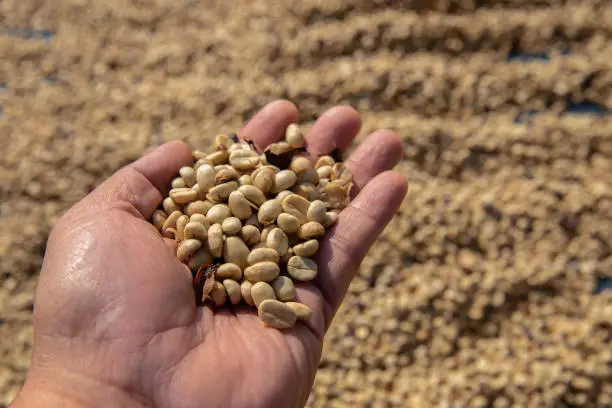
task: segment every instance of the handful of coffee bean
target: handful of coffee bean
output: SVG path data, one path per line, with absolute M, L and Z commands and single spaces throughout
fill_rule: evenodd
M 193 274 L 196 299 L 200 305 L 209 302 L 216 307 L 244 303 L 257 307 L 259 318 L 268 325 L 280 329 L 292 327 L 297 320 L 310 320 L 312 312 L 306 305 L 294 301 L 296 296 L 294 281 L 303 282 L 311 281 L 317 276 L 318 266 L 313 259 L 319 248 L 319 241 L 338 219 L 338 213 L 349 204 L 353 176 L 336 152 L 313 159 L 306 151 L 304 137 L 297 124 L 287 126 L 284 140 L 271 144 L 260 154 L 250 141 L 239 141 L 236 134 L 215 136 L 215 151 L 208 153 L 193 151 L 194 166 L 181 168 L 160 208 L 153 213 L 152 222 L 164 237 L 175 239 L 177 243 L 176 257 L 189 267 Z

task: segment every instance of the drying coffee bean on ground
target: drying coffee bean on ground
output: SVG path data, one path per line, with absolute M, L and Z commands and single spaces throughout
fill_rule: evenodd
M 309 320 L 312 314 L 308 306 L 294 301 L 296 296 L 294 281 L 303 282 L 311 281 L 317 276 L 318 267 L 313 258 L 318 250 L 318 242 L 334 224 L 340 211 L 349 203 L 352 184 L 352 174 L 338 158 L 336 152 L 313 159 L 306 153 L 304 136 L 296 123 L 287 127 L 284 140 L 271 144 L 262 154 L 248 141 L 239 141 L 235 134 L 230 136 L 222 134 L 215 137 L 213 152 L 193 151 L 194 165 L 181 168 L 160 208 L 153 215 L 151 221 L 164 237 L 175 239 L 177 246 L 176 257 L 192 271 L 197 302 L 201 305 L 211 304 L 218 307 L 243 303 L 257 307 L 260 319 L 269 326 L 280 329 L 290 328 L 299 320 Z

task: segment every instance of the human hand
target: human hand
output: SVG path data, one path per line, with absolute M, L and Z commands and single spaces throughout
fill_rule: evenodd
M 313 320 L 283 331 L 265 327 L 253 308 L 241 307 L 213 311 L 210 307 L 196 307 L 190 272 L 176 258 L 169 244 L 148 221 L 180 167 L 192 164 L 191 149 L 182 142 L 168 143 L 119 171 L 66 213 L 56 225 L 49 239 L 45 259 L 36 293 L 34 314 L 35 338 L 32 362 L 26 383 L 13 406 L 114 407 L 301 407 L 306 403 L 320 358 L 323 336 L 361 261 L 399 206 L 407 191 L 406 181 L 399 173 L 389 171 L 400 159 L 403 149 L 398 137 L 388 131 L 379 131 L 369 136 L 345 162 L 353 173 L 358 195 L 340 215 L 338 223 L 322 241 L 317 258 L 319 273 L 315 282 L 298 285 L 298 299 L 313 310 Z M 316 154 L 328 152 L 335 146 L 344 149 L 350 145 L 360 128 L 360 118 L 350 107 L 337 107 L 324 114 L 313 126 L 307 137 L 309 153 Z M 278 101 L 265 107 L 239 133 L 240 137 L 249 137 L 260 149 L 282 137 L 286 126 L 298 118 L 297 108 L 289 102 Z

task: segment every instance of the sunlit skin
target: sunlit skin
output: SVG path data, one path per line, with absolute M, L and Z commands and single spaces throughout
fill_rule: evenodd
M 171 241 L 163 239 L 148 220 L 166 194 L 170 182 L 181 167 L 192 163 L 190 147 L 181 142 L 168 143 L 119 171 L 66 213 L 56 225 L 50 237 L 36 293 L 34 316 L 35 338 L 32 362 L 26 383 L 12 407 L 224 407 L 302 407 L 308 398 L 322 350 L 322 339 L 361 261 L 400 205 L 407 191 L 407 183 L 401 174 L 391 171 L 402 155 L 402 143 L 392 132 L 383 130 L 369 135 L 345 162 L 353 172 L 357 195 L 322 242 L 316 258 L 320 272 L 315 282 L 298 286 L 298 299 L 313 310 L 313 319 L 284 331 L 264 327 L 253 308 L 244 307 L 214 311 L 209 307 L 196 307 L 190 273 L 175 257 Z M 346 150 L 360 130 L 360 118 L 351 107 L 335 107 L 321 116 L 307 135 L 308 151 L 315 156 L 336 147 Z M 251 139 L 259 149 L 281 138 L 287 125 L 298 120 L 298 110 L 289 101 L 277 101 L 265 106 L 239 133 L 239 137 Z

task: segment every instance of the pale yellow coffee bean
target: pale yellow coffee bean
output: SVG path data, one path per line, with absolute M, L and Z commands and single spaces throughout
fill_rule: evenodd
M 293 187 L 292 191 L 297 194 L 309 201 L 319 200 L 321 195 L 318 188 L 314 184 L 307 182 L 302 182 Z
M 320 179 L 318 185 L 317 183 L 317 188 L 318 188 L 320 192 L 329 184 L 330 180 L 326 178 L 322 178 L 324 179 Z M 322 196 L 322 193 L 321 194 Z
M 261 190 L 265 195 L 269 192 L 274 184 L 275 175 L 276 173 L 275 169 L 270 166 L 264 166 L 253 173 L 252 177 L 253 185 Z
M 317 171 L 314 169 L 309 169 L 305 171 L 298 177 L 298 181 L 301 182 L 307 183 L 316 184 L 319 182 L 319 177 Z
M 267 247 L 276 250 L 280 256 L 283 256 L 287 251 L 289 247 L 289 240 L 287 235 L 284 231 L 279 228 L 273 228 L 268 234 L 266 238 L 266 243 Z
M 202 242 L 196 239 L 189 239 L 185 240 L 178 245 L 177 252 L 177 258 L 182 262 L 186 261 L 192 255 L 202 246 Z
M 292 194 L 294 193 L 290 190 L 284 190 L 277 194 L 275 198 L 276 199 L 282 202 L 282 200 Z
M 306 321 L 311 319 L 312 317 L 312 310 L 306 305 L 302 303 L 296 302 L 286 302 L 285 304 L 291 308 L 293 309 L 296 314 L 297 318 L 297 320 L 301 320 Z
M 266 261 L 264 262 L 260 262 L 253 265 L 249 266 L 244 269 L 244 277 L 252 282 L 257 282 L 264 281 L 268 282 L 274 280 L 280 274 L 280 269 L 277 263 L 273 262 Z
M 241 284 L 240 286 L 241 292 L 242 297 L 248 305 L 253 306 L 254 306 L 254 303 L 251 292 L 252 291 L 253 283 L 247 280 L 244 280 Z
M 227 301 L 227 292 L 223 284 L 215 281 L 212 289 L 209 295 L 210 298 L 217 307 L 223 306 Z
M 193 159 L 198 160 L 203 159 L 206 155 L 207 154 L 199 150 L 193 150 L 192 153 Z
M 279 276 L 272 281 L 271 285 L 275 292 L 277 299 L 284 301 L 289 301 L 295 299 L 296 295 L 296 289 L 292 279 L 286 276 Z
M 215 276 L 218 280 L 231 279 L 238 281 L 242 279 L 243 274 L 241 269 L 238 265 L 231 263 L 224 263 L 218 267 Z
M 295 149 L 289 145 L 289 143 L 285 141 L 278 141 L 280 142 L 273 143 L 268 146 L 265 150 L 265 152 L 270 152 L 276 155 L 279 155 L 293 151 Z
M 241 220 L 235 217 L 229 217 L 222 221 L 222 228 L 223 232 L 227 235 L 236 235 L 241 230 L 242 226 Z
M 198 213 L 196 213 L 190 216 L 190 223 L 192 222 L 202 224 L 206 229 L 207 231 L 210 226 L 210 224 L 207 219 L 205 215 Z
M 195 214 L 201 214 L 205 215 L 211 207 L 215 205 L 215 204 L 208 200 L 199 200 L 188 204 L 185 207 L 185 213 L 190 217 Z
M 164 224 L 167 218 L 167 214 L 162 210 L 157 210 L 153 213 L 152 218 L 152 222 L 154 226 L 159 230 L 157 231 L 161 231 Z
M 204 158 L 209 161 L 214 165 L 225 164 L 228 162 L 229 156 L 228 152 L 225 150 L 220 150 L 209 154 Z
M 208 230 L 208 238 L 207 240 L 209 252 L 215 257 L 221 257 L 223 250 L 224 244 L 222 226 L 218 223 L 213 223 Z
M 241 176 L 240 176 L 238 180 L 238 184 L 241 186 L 246 185 L 252 185 L 252 180 L 251 175 L 245 174 Z
M 309 201 L 302 197 L 296 194 L 292 194 L 282 199 L 282 207 L 283 211 L 292 215 L 297 218 L 300 222 L 300 224 L 307 222 L 307 216 L 306 216 L 310 203 Z
M 307 239 L 323 237 L 325 233 L 324 226 L 319 223 L 315 221 L 311 221 L 306 223 L 301 226 L 298 232 L 299 237 L 303 239 Z
M 176 229 L 176 223 L 179 218 L 183 215 L 182 212 L 177 210 L 178 211 L 173 211 L 166 219 L 162 227 L 162 232 L 168 229 L 168 228 L 172 228 Z
M 256 227 L 259 229 L 260 224 L 259 223 L 258 216 L 257 214 L 253 214 L 245 221 L 245 225 L 251 225 Z
M 232 166 L 238 170 L 243 171 L 247 171 L 252 169 L 256 167 L 260 162 L 260 156 L 256 152 L 244 150 L 240 150 L 230 153 L 229 161 Z
M 261 281 L 262 282 L 257 282 L 252 286 L 251 291 L 251 296 L 253 300 L 254 305 L 258 307 L 260 304 L 266 300 L 275 300 L 276 296 L 274 290 L 269 283 Z
M 166 213 L 169 214 L 173 213 L 175 211 L 181 211 L 182 207 L 175 203 L 171 197 L 168 197 L 163 200 L 162 205 Z
M 203 242 L 207 239 L 208 232 L 208 228 L 204 224 L 197 222 L 189 221 L 184 228 L 184 238 L 187 239 L 193 239 L 191 238 L 197 239 Z M 178 233 L 178 228 L 177 231 Z
M 228 205 L 232 214 L 236 217 L 242 220 L 246 220 L 252 215 L 252 211 L 250 203 L 240 191 L 233 191 L 230 195 L 228 201 Z
M 176 240 L 181 241 L 185 239 L 184 230 L 189 221 L 189 217 L 187 215 L 183 215 L 178 218 L 178 219 L 176 223 Z
M 335 164 L 335 160 L 330 156 L 321 156 L 317 161 L 315 165 L 315 169 L 319 169 L 320 167 L 327 166 L 332 166 Z
M 224 166 L 221 170 L 216 170 L 215 183 L 220 184 L 226 183 L 230 181 L 238 180 L 239 176 L 238 172 L 234 168 L 230 166 Z
M 264 193 L 257 187 L 253 185 L 244 185 L 246 186 L 241 186 L 238 190 L 255 208 L 259 208 L 266 200 Z
M 240 303 L 242 299 L 241 288 L 239 283 L 232 279 L 225 279 L 222 283 L 228 295 L 231 304 L 236 305 Z
M 207 198 L 212 201 L 219 203 L 224 202 L 228 199 L 231 192 L 238 189 L 238 185 L 236 181 L 231 181 L 216 186 L 211 188 L 207 194 Z
M 304 147 L 305 143 L 304 136 L 297 124 L 291 123 L 286 129 L 285 135 L 285 139 L 290 146 L 294 148 L 300 148 Z
M 293 251 L 296 255 L 304 257 L 310 257 L 314 256 L 317 252 L 319 248 L 319 243 L 317 239 L 312 239 L 305 242 L 293 246 Z
M 225 262 L 233 263 L 239 266 L 243 271 L 247 264 L 247 259 L 250 252 L 249 249 L 241 238 L 235 236 L 231 236 L 226 239 L 223 251 L 223 255 Z
M 290 189 L 297 181 L 297 176 L 293 171 L 289 170 L 282 170 L 275 175 L 274 184 L 271 190 L 272 193 L 278 193 L 284 190 Z
M 191 167 L 190 166 L 187 166 L 180 168 L 179 173 L 181 177 L 184 181 L 187 187 L 192 187 L 196 182 L 196 174 L 195 170 Z
M 246 225 L 241 228 L 241 230 L 239 234 L 247 246 L 251 246 L 256 244 L 260 242 L 260 233 L 259 229 L 255 226 L 251 225 Z
M 262 262 L 272 262 L 278 264 L 280 257 L 278 253 L 274 249 L 265 247 L 267 248 L 260 248 L 252 250 L 247 259 L 247 264 L 252 265 Z
M 297 318 L 296 312 L 284 303 L 277 300 L 268 299 L 261 302 L 258 306 L 258 314 L 260 319 L 268 326 L 278 329 L 285 329 L 293 327 L 295 325 Z
M 323 225 L 325 228 L 329 228 L 334 225 L 337 221 L 339 216 L 338 217 L 338 213 L 334 212 L 327 212 L 325 218 Z
M 317 174 L 318 172 L 319 179 L 329 179 L 331 174 L 331 166 L 325 165 L 327 166 L 322 166 L 317 169 Z
M 203 193 L 207 193 L 215 184 L 216 173 L 212 165 L 207 164 L 203 164 L 203 165 L 199 167 L 196 173 L 197 177 L 197 183 Z
M 312 260 L 308 258 L 299 256 L 296 255 L 289 259 L 287 266 L 287 273 L 294 279 L 298 281 L 311 281 L 316 277 L 318 269 L 317 264 Z
M 289 169 L 299 176 L 304 172 L 310 169 L 314 169 L 313 165 L 311 161 L 308 157 L 304 156 L 297 156 L 292 159 Z
M 327 203 L 329 208 L 341 210 L 347 206 L 350 200 L 350 191 L 347 187 L 340 185 L 337 181 L 333 181 L 324 186 L 321 190 L 322 194 L 321 199 Z
M 173 179 L 171 183 L 171 187 L 174 188 L 183 188 L 187 187 L 187 185 L 182 177 L 176 177 L 178 178 Z
M 275 222 L 278 215 L 282 212 L 282 208 L 280 200 L 275 199 L 264 202 L 260 207 L 258 213 L 258 218 L 259 222 L 263 225 L 267 225 Z
M 224 134 L 218 134 L 217 136 L 216 134 L 214 141 L 214 145 L 216 150 L 226 150 L 230 148 L 234 143 L 234 142 L 228 135 Z
M 198 196 L 197 191 L 190 188 L 179 188 L 170 190 L 169 195 L 174 202 L 178 204 L 186 204 L 192 202 L 196 200 Z
M 231 212 L 229 206 L 225 204 L 216 204 L 208 210 L 207 215 L 206 213 L 206 218 L 210 224 L 219 223 L 219 224 L 223 222 L 223 220 L 231 216 Z
M 270 224 L 262 229 L 260 235 L 260 242 L 266 243 L 265 242 L 270 231 L 278 227 L 274 224 Z
M 297 232 L 300 226 L 299 221 L 296 217 L 287 213 L 281 213 L 277 218 L 277 225 L 287 234 L 293 234 Z
M 214 260 L 213 256 L 206 247 L 202 247 L 195 252 L 193 256 L 189 259 L 188 264 L 191 270 L 196 271 L 204 265 L 209 265 L 213 264 Z
M 309 221 L 315 221 L 321 224 L 325 221 L 326 214 L 327 210 L 327 206 L 323 201 L 319 200 L 314 200 L 310 205 L 307 213 L 307 217 Z

